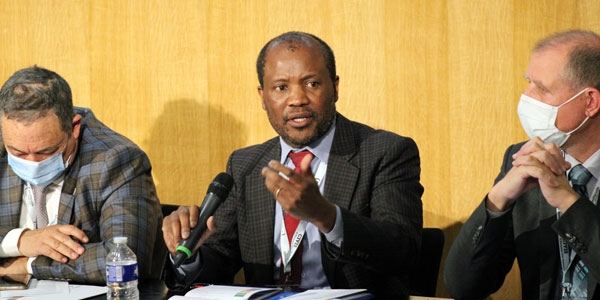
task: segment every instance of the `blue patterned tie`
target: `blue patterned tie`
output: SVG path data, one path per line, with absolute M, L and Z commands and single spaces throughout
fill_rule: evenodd
M 572 169 L 569 173 L 569 180 L 572 184 L 573 189 L 581 196 L 589 199 L 586 185 L 592 177 L 592 175 L 583 165 L 579 164 L 572 168 Z
M 572 264 L 576 264 L 573 268 L 572 284 L 571 293 L 569 299 L 587 299 L 588 269 L 578 255 L 576 255 Z M 582 165 L 580 164 L 572 168 L 572 169 L 569 173 L 569 180 L 572 184 L 573 190 L 583 197 L 589 198 L 586 185 L 593 175 Z

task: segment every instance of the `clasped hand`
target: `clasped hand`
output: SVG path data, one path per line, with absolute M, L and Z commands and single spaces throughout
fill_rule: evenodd
M 312 154 L 308 154 L 302 160 L 300 166 L 301 172 L 297 173 L 274 160 L 270 161 L 267 167 L 262 168 L 262 174 L 265 178 L 265 185 L 272 193 L 285 211 L 298 219 L 305 220 L 312 223 L 319 228 L 322 232 L 327 233 L 331 231 L 335 225 L 336 211 L 335 206 L 321 195 L 318 185 L 312 173 L 310 165 L 313 158 Z M 281 173 L 290 179 L 289 181 L 278 174 Z
M 570 163 L 566 162 L 559 147 L 553 143 L 544 143 L 540 138 L 535 137 L 522 146 L 520 150 L 513 155 L 513 165 L 509 172 L 492 188 L 488 195 L 487 208 L 493 211 L 502 211 L 508 209 L 520 195 L 534 188 L 539 185 L 541 191 L 549 205 L 555 207 L 564 212 L 580 197 L 574 192 L 569 183 L 565 173 L 570 167 Z
M 18 242 L 18 248 L 21 254 L 27 257 L 32 257 L 42 255 L 49 257 L 57 262 L 66 263 L 69 259 L 76 259 L 86 251 L 80 243 L 87 243 L 89 240 L 85 233 L 80 229 L 72 225 L 53 225 L 47 227 L 35 230 L 26 230 L 22 232 Z M 79 242 L 75 241 L 73 238 L 77 239 Z

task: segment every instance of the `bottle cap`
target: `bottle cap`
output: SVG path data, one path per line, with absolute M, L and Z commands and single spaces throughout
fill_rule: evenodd
M 117 244 L 122 244 L 127 243 L 127 237 L 114 237 L 113 240 L 114 243 Z

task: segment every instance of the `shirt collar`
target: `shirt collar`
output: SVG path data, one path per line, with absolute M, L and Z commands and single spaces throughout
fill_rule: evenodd
M 281 136 L 279 138 L 282 151 L 281 152 L 280 162 L 283 164 L 285 162 L 290 151 L 297 152 L 305 150 L 311 151 L 314 156 L 324 163 L 328 163 L 329 155 L 331 148 L 336 127 L 336 118 L 335 118 L 330 128 L 326 133 L 326 134 L 308 146 L 298 149 L 291 146 L 286 143 Z

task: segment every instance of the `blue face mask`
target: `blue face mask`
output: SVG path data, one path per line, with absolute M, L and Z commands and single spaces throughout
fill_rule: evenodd
M 30 161 L 16 157 L 7 151 L 8 155 L 8 162 L 15 174 L 16 174 L 22 179 L 32 185 L 39 186 L 46 186 L 59 177 L 68 166 L 68 162 L 71 156 L 67 159 L 67 163 L 64 163 L 62 154 L 66 148 L 65 144 L 65 148 L 60 152 L 42 161 L 38 162 Z

